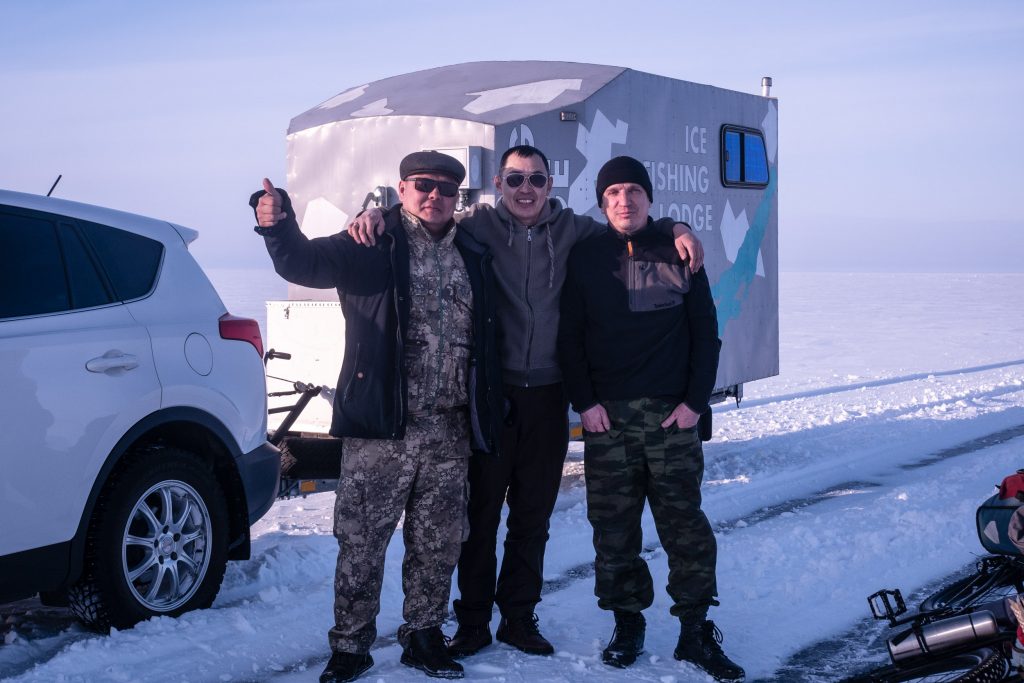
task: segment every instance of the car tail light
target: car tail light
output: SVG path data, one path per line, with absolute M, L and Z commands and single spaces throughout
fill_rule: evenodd
M 255 348 L 262 359 L 263 355 L 263 344 L 258 323 L 255 319 L 244 318 L 225 313 L 219 319 L 219 331 L 221 338 L 248 342 Z

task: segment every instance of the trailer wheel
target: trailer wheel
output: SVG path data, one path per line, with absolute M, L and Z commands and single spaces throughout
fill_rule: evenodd
M 159 615 L 176 616 L 193 609 L 209 607 L 218 592 L 226 568 L 228 515 L 223 495 L 212 472 L 193 453 L 173 448 L 159 448 L 139 454 L 105 484 L 89 529 L 83 577 L 69 590 L 69 607 L 88 627 L 99 630 L 128 628 L 145 619 Z

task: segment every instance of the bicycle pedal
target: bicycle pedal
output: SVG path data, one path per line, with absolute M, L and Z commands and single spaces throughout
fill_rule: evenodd
M 893 590 L 883 589 L 869 596 L 868 601 L 874 618 L 878 620 L 888 620 L 891 625 L 895 625 L 896 619 L 907 612 L 905 601 L 899 589 Z

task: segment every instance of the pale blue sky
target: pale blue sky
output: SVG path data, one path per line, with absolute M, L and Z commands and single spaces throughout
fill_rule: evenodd
M 419 69 L 473 60 L 549 59 L 614 65 L 756 93 L 763 75 L 772 75 L 780 112 L 780 260 L 783 270 L 1024 270 L 1024 138 L 1017 124 L 1024 111 L 1024 2 L 644 2 L 609 3 L 564 1 L 347 3 L 320 1 L 155 3 L 103 0 L 94 2 L 4 3 L 0 36 L 0 187 L 44 194 L 58 173 L 65 174 L 55 195 L 173 220 L 202 231 L 194 251 L 206 266 L 265 265 L 267 260 L 245 201 L 262 176 L 284 178 L 284 137 L 290 118 L 352 86 Z

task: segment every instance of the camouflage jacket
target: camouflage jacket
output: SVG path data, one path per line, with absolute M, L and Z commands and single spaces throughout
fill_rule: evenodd
M 434 240 L 416 217 L 402 210 L 401 217 L 409 247 L 411 300 L 409 326 L 406 334 L 404 355 L 408 390 L 408 410 L 411 415 L 431 414 L 468 404 L 468 377 L 473 340 L 472 319 L 472 290 L 463 260 L 453 243 L 458 230 L 455 226 L 440 240 Z
M 410 321 L 410 261 L 408 241 L 400 219 L 400 204 L 384 212 L 386 232 L 373 248 L 360 246 L 344 231 L 330 236 L 308 239 L 299 229 L 288 194 L 281 190 L 285 218 L 270 229 L 261 230 L 276 271 L 287 281 L 307 287 L 337 289 L 346 323 L 344 357 L 335 395 L 331 435 L 378 439 L 404 439 L 408 415 L 408 392 L 405 350 Z M 472 443 L 476 450 L 495 453 L 504 415 L 500 361 L 497 351 L 495 312 L 496 293 L 489 251 L 463 231 L 458 231 L 452 240 L 465 265 L 472 292 L 473 350 L 467 381 Z

